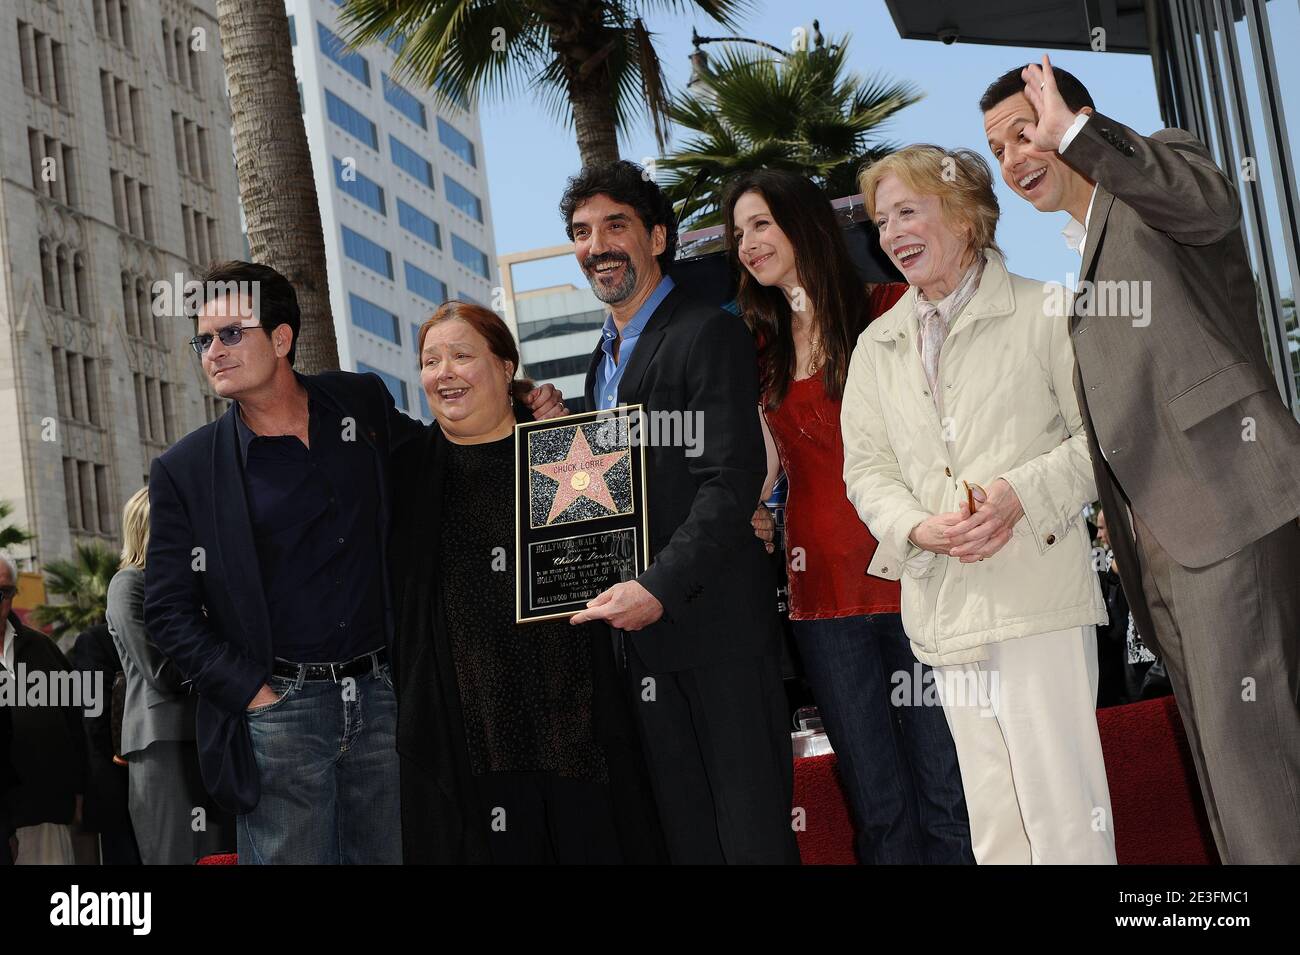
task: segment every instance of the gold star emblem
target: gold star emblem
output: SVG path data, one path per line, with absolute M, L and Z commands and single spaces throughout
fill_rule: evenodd
M 608 509 L 613 514 L 617 509 L 604 478 L 605 473 L 628 454 L 627 450 L 594 455 L 581 428 L 575 428 L 574 437 L 567 454 L 563 460 L 541 465 L 533 465 L 532 469 L 556 481 L 558 485 L 546 523 L 551 524 L 563 511 L 580 498 L 585 498 Z

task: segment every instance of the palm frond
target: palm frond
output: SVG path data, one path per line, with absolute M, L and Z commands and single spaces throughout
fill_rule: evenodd
M 665 172 L 666 192 L 676 206 L 680 221 L 696 227 L 720 222 L 720 201 L 728 179 L 755 168 L 779 168 L 797 172 L 817 182 L 832 199 L 856 191 L 856 176 L 862 165 L 895 148 L 879 135 L 889 119 L 924 95 L 913 84 L 880 76 L 864 78 L 848 70 L 848 37 L 822 49 L 791 53 L 780 59 L 769 52 L 732 44 L 711 57 L 712 72 L 702 80 L 702 89 L 674 98 L 667 113 L 678 130 L 680 146 L 659 163 Z
M 104 621 L 108 585 L 118 568 L 118 556 L 101 543 L 89 542 L 76 544 L 74 559 L 50 561 L 43 567 L 47 592 L 52 595 L 66 598 L 64 602 L 56 604 L 43 604 L 33 610 L 33 620 L 40 626 L 53 625 L 53 635 L 57 638 L 68 632 L 79 632 Z

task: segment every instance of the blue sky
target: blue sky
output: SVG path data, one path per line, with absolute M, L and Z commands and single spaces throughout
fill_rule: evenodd
M 1040 58 L 1042 50 L 902 40 L 881 0 L 823 0 L 814 10 L 827 37 L 850 34 L 850 67 L 865 76 L 881 72 L 895 79 L 909 80 L 926 94 L 923 100 L 903 111 L 884 131 L 895 143 L 934 142 L 946 147 L 969 146 L 988 155 L 977 100 L 987 83 L 1016 63 Z M 565 241 L 557 207 L 566 177 L 578 169 L 579 159 L 572 135 L 531 99 L 522 97 L 510 102 L 485 102 L 480 109 L 498 253 L 516 252 Z M 1099 110 L 1145 134 L 1161 128 L 1150 58 L 1144 55 L 1047 50 L 1053 61 L 1074 73 L 1089 87 Z M 1012 270 L 1033 277 L 1063 281 L 1079 264 L 1058 233 L 1068 219 L 1065 213 L 1042 216 L 998 181 L 998 195 L 1003 211 L 998 236 Z M 646 18 L 672 89 L 680 90 L 688 78 L 691 29 L 713 37 L 727 32 L 709 19 L 656 9 Z M 785 47 L 801 22 L 793 11 L 810 10 L 801 4 L 758 3 L 736 32 Z M 575 265 L 537 266 L 515 273 L 525 286 L 583 280 Z M 1269 3 L 1275 41 L 1300 34 L 1296 3 Z M 625 157 L 639 161 L 658 152 L 649 124 L 643 124 L 620 144 Z M 1284 63 L 1284 91 L 1300 95 L 1300 69 L 1280 44 L 1276 51 Z M 1294 116 L 1291 133 L 1300 127 L 1300 116 Z M 1243 54 L 1250 48 L 1242 34 Z

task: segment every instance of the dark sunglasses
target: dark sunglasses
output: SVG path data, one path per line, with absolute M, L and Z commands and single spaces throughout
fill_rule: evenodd
M 202 356 L 210 347 L 215 339 L 219 338 L 223 345 L 232 346 L 239 344 L 246 329 L 257 328 L 262 328 L 261 324 L 247 325 L 234 324 L 218 330 L 216 334 L 205 333 L 188 340 L 190 344 L 198 356 Z
M 7 586 L 5 587 L 0 587 L 0 601 L 6 600 L 16 595 L 18 588 L 15 586 Z

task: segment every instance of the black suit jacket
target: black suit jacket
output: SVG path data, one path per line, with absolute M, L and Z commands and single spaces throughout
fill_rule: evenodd
M 71 824 L 75 813 L 75 796 L 86 793 L 87 748 L 82 723 L 83 709 L 73 705 L 51 706 L 27 705 L 12 708 L 13 737 L 11 747 L 12 767 L 20 783 L 8 792 L 8 809 L 13 827 L 18 828 L 44 823 Z M 10 618 L 16 632 L 14 651 L 15 668 L 23 664 L 28 675 L 38 670 L 50 675 L 73 670 L 72 666 L 53 640 L 40 631 L 22 625 L 15 613 Z
M 10 791 L 18 785 L 20 781 L 12 759 L 13 726 L 10 707 L 0 705 L 0 865 L 9 865 L 13 863 L 8 841 L 16 830 L 10 805 Z
M 687 299 L 680 288 L 674 288 L 659 305 L 642 332 L 627 363 L 617 392 L 619 404 L 642 404 L 650 418 L 652 436 L 655 413 L 689 415 L 696 424 L 699 455 L 682 446 L 650 446 L 646 448 L 651 565 L 637 580 L 665 606 L 662 620 L 628 636 L 639 657 L 653 671 L 670 672 L 738 658 L 780 653 L 780 638 L 775 606 L 775 581 L 772 563 L 750 525 L 766 475 L 766 453 L 759 422 L 756 347 L 742 320 L 721 309 Z M 590 407 L 595 408 L 596 371 L 604 356 L 598 344 L 592 355 L 584 391 Z
M 235 419 L 234 405 L 219 419 L 191 433 L 154 461 L 149 482 L 151 513 L 144 605 L 146 628 L 156 643 L 198 690 L 196 737 L 204 782 L 219 806 L 237 814 L 254 809 L 260 797 L 260 782 L 244 715 L 247 705 L 272 674 L 272 635 L 245 492 Z M 357 423 L 357 436 L 373 448 L 380 499 L 381 552 L 375 555 L 389 598 L 386 549 L 389 507 L 389 456 L 393 446 L 420 432 L 421 425 L 396 411 L 389 391 L 377 376 L 333 371 L 312 377 L 312 383 Z M 391 649 L 393 631 L 390 605 L 385 623 Z

